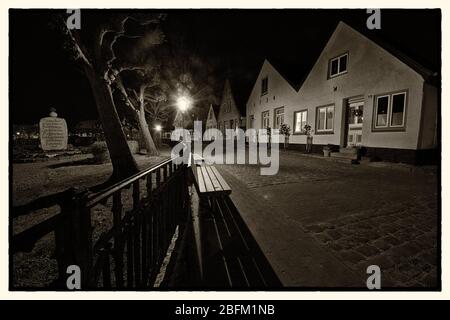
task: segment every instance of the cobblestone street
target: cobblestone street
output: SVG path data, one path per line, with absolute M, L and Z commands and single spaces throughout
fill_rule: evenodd
M 410 168 L 380 164 L 354 165 L 329 161 L 292 152 L 280 154 L 280 170 L 276 176 L 260 176 L 258 165 L 226 165 L 218 166 L 233 189 L 232 197 L 286 286 L 310 286 L 317 287 L 340 286 L 365 286 L 367 266 L 374 264 L 380 266 L 382 274 L 382 287 L 436 287 L 438 278 L 437 271 L 438 254 L 437 249 L 438 240 L 437 179 L 435 168 Z

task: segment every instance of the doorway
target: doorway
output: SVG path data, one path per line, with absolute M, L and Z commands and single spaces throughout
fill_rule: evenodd
M 348 117 L 346 124 L 347 124 L 346 129 L 346 134 L 347 138 L 346 145 L 348 147 L 357 147 L 362 145 L 362 130 L 364 114 L 364 101 L 362 100 L 356 101 L 352 99 L 348 101 L 347 112 Z

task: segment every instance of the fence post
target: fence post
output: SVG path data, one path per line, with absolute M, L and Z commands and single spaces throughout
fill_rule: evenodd
M 61 205 L 61 213 L 62 217 L 60 226 L 56 229 L 55 234 L 56 252 L 58 263 L 58 269 L 61 285 L 65 287 L 66 283 L 65 280 L 69 276 L 66 272 L 68 265 L 78 265 L 81 271 L 81 290 L 90 289 L 93 284 L 92 278 L 93 274 L 92 269 L 92 231 L 90 209 L 86 207 L 86 200 L 84 194 L 79 194 L 65 200 Z

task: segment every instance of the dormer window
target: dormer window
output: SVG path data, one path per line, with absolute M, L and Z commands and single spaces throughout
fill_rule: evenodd
M 334 58 L 329 61 L 329 78 L 332 78 L 338 76 L 342 74 L 347 73 L 348 57 L 348 53 L 344 54 Z
M 261 96 L 262 96 L 268 93 L 268 77 L 266 77 L 261 80 Z

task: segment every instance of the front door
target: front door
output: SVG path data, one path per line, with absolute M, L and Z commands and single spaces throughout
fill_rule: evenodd
M 348 114 L 347 137 L 347 147 L 361 146 L 362 142 L 362 133 L 363 117 L 364 101 L 349 103 L 348 108 Z

